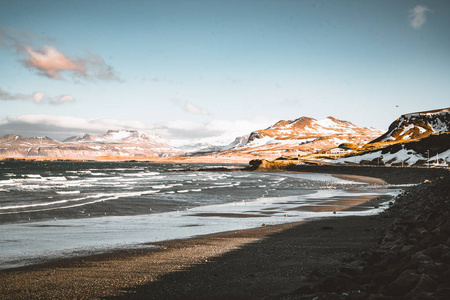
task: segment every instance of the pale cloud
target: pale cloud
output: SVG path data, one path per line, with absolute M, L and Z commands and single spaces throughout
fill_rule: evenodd
M 34 93 L 33 93 L 32 97 L 35 103 L 41 103 L 46 94 L 45 92 L 36 92 Z
M 206 122 L 176 121 L 164 122 L 150 125 L 150 129 L 169 140 L 176 140 L 178 145 L 187 144 L 195 144 L 197 139 L 213 137 L 228 136 L 231 143 L 235 137 L 242 136 L 250 133 L 253 131 L 265 128 L 274 123 L 274 121 L 263 117 L 254 117 L 246 120 L 214 120 Z
M 86 133 L 103 134 L 109 130 L 138 130 L 144 132 L 151 132 L 156 133 L 169 140 L 174 141 L 173 145 L 195 144 L 200 139 L 211 137 L 227 137 L 226 142 L 232 142 L 235 137 L 242 136 L 250 133 L 255 130 L 265 128 L 275 121 L 264 118 L 250 118 L 247 120 L 215 120 L 207 122 L 196 122 L 180 120 L 166 122 L 153 124 L 148 124 L 139 121 L 108 119 L 97 118 L 93 119 L 65 116 L 45 115 L 29 114 L 31 115 L 8 116 L 4 120 L 0 120 L 0 136 L 6 134 L 13 133 L 28 136 L 49 136 L 61 140 L 74 135 L 80 136 Z
M 42 91 L 38 91 L 31 94 L 15 93 L 11 93 L 4 90 L 0 88 L 0 100 L 8 101 L 25 100 L 25 101 L 30 100 L 34 101 L 37 104 L 42 104 L 46 103 L 54 105 L 59 104 L 67 103 L 76 101 L 72 95 L 68 94 L 58 96 L 54 97 L 49 96 L 48 94 Z
M 205 109 L 199 107 L 189 102 L 185 102 L 184 107 L 183 107 L 185 111 L 190 113 L 192 114 L 205 115 L 209 115 L 209 112 Z
M 65 95 L 61 96 L 58 100 L 58 102 L 62 103 L 67 102 L 73 102 L 75 100 L 73 96 L 69 95 Z
M 119 77 L 112 66 L 108 65 L 101 56 L 88 52 L 83 56 L 70 57 L 62 51 L 54 46 L 45 44 L 38 48 L 32 46 L 33 44 L 52 41 L 54 40 L 50 38 L 38 37 L 32 33 L 26 33 L 11 29 L 0 29 L 0 47 L 14 51 L 20 58 L 20 62 L 29 69 L 35 71 L 40 75 L 53 79 L 66 79 L 63 75 L 67 74 L 74 79 L 97 80 L 109 80 L 122 81 Z
M 409 15 L 410 19 L 410 24 L 413 28 L 418 29 L 420 29 L 425 23 L 427 19 L 426 13 L 432 11 L 426 7 L 422 5 L 417 5 L 411 10 Z

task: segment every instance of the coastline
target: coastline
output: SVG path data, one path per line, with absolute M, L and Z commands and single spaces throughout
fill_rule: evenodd
M 180 240 L 176 240 L 153 243 L 159 249 L 147 249 L 125 250 L 87 257 L 60 260 L 45 264 L 0 271 L 0 293 L 6 299 L 29 298 L 97 298 L 194 299 L 250 299 L 290 293 L 299 288 L 304 281 L 322 280 L 326 276 L 338 271 L 343 259 L 374 247 L 394 221 L 395 215 L 383 214 L 382 215 L 358 217 L 344 217 L 314 220 L 303 223 L 292 223 L 209 235 Z M 407 181 L 410 176 L 404 175 L 402 181 Z M 398 176 L 398 173 L 384 176 Z M 357 176 L 362 170 L 356 170 Z
M 124 250 L 80 258 L 65 259 L 44 264 L 0 271 L 0 293 L 4 299 L 43 298 L 48 299 L 99 298 L 196 299 L 254 299 L 273 294 L 294 290 L 297 283 L 315 270 L 322 274 L 331 274 L 336 270 L 342 259 L 356 251 L 361 251 L 376 243 L 387 220 L 374 216 L 369 217 L 345 217 L 314 220 L 306 222 L 267 226 L 251 229 L 206 235 L 187 239 L 165 241 L 149 244 L 160 247 L 155 249 L 146 249 Z
M 104 162 L 137 162 L 160 163 L 172 163 L 203 164 L 243 164 L 247 165 L 249 161 L 260 157 L 248 156 L 218 156 L 186 156 L 164 157 L 152 157 L 154 156 L 144 157 L 108 156 L 84 157 L 80 158 L 74 157 L 0 157 L 0 161 L 8 160 L 27 161 L 73 161 L 77 162 L 81 161 Z

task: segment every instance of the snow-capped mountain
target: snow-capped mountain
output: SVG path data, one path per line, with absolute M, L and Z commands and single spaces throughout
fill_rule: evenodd
M 246 136 L 236 137 L 233 142 L 230 143 L 228 139 L 221 142 L 216 140 L 212 141 L 208 143 L 198 143 L 190 146 L 189 151 L 186 152 L 187 155 L 201 155 L 209 153 L 213 153 L 226 151 L 234 148 L 239 147 L 247 143 L 249 135 L 244 135 Z
M 29 138 L 14 134 L 11 134 L 0 137 L 0 156 L 6 156 L 10 157 L 17 156 L 41 156 L 41 149 L 47 148 L 56 147 L 62 143 L 48 137 L 33 137 Z
M 169 143 L 177 149 L 185 153 L 189 156 L 206 154 L 207 153 L 225 151 L 242 144 L 244 144 L 248 141 L 249 134 L 242 136 L 236 137 L 236 134 L 233 132 L 227 132 L 219 136 L 215 136 L 203 138 L 184 140 L 173 140 Z
M 388 131 L 376 139 L 361 148 L 359 153 L 350 157 L 339 158 L 336 162 L 351 163 L 357 163 L 377 165 L 426 165 L 430 164 L 447 165 L 450 163 L 450 108 L 406 114 L 405 114 L 393 122 L 389 127 Z
M 86 134 L 82 137 L 73 136 L 68 138 L 63 141 L 66 143 L 138 143 L 142 142 L 147 143 L 157 143 L 166 144 L 167 142 L 157 134 L 149 133 L 143 133 L 138 131 L 130 130 L 110 130 L 104 135 Z
M 388 142 L 392 143 L 405 142 L 407 141 L 421 139 L 433 134 L 437 134 L 450 131 L 450 108 L 406 114 L 403 115 L 391 124 L 387 132 L 370 143 Z
M 7 135 L 0 138 L 0 156 L 17 157 L 66 157 L 77 158 L 107 156 L 131 157 L 148 156 L 168 156 L 182 154 L 170 146 L 162 138 L 155 134 L 149 134 L 136 131 L 124 130 L 110 130 L 104 135 L 86 134 L 81 137 L 73 136 L 61 142 L 46 137 L 44 138 L 28 138 L 17 135 Z
M 328 117 L 322 121 L 307 117 L 302 117 L 295 120 L 282 120 L 271 126 L 265 129 L 252 132 L 249 136 L 247 142 L 238 144 L 229 150 L 226 154 L 233 154 L 237 153 L 258 155 L 268 157 L 277 157 L 285 154 L 290 155 L 302 154 L 331 149 L 343 143 L 360 144 L 364 144 L 381 135 L 383 131 L 374 128 L 360 127 L 350 122 L 336 119 L 332 117 Z

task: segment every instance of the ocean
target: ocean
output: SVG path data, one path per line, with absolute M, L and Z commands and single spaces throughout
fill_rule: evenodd
M 339 179 L 329 174 L 317 174 L 278 172 L 255 172 L 235 171 L 236 165 L 157 164 L 138 162 L 76 162 L 0 161 L 0 269 L 29 265 L 60 258 L 98 253 L 125 248 L 152 247 L 145 243 L 232 230 L 239 230 L 283 223 L 303 221 L 312 218 L 375 214 L 386 208 L 389 201 L 402 190 L 399 186 L 381 186 Z M 196 168 L 211 169 L 204 171 L 191 171 Z M 377 198 L 376 205 L 366 200 Z

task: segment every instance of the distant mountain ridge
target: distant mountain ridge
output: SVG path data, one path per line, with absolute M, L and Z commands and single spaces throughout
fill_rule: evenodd
M 46 137 L 41 138 L 39 137 L 28 138 L 18 135 L 11 134 L 0 137 L 0 156 L 9 157 L 58 157 L 77 158 L 107 156 L 131 157 L 148 156 L 171 156 L 180 154 L 177 150 L 169 146 L 162 138 L 155 134 L 148 134 L 131 130 L 110 130 L 104 135 L 86 134 L 81 137 L 74 136 L 66 139 L 62 142 Z

